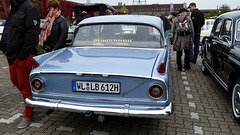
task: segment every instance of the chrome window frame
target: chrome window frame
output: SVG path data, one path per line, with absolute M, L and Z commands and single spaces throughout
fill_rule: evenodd
M 236 41 L 240 41 L 240 39 L 237 38 L 238 27 L 238 23 L 240 27 L 240 18 L 236 20 L 235 33 L 235 39 Z M 239 32 L 240 32 L 240 31 L 239 30 Z

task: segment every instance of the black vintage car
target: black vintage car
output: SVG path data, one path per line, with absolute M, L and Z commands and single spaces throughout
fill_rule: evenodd
M 202 41 L 202 70 L 203 74 L 207 74 L 211 73 L 216 79 L 223 87 L 227 91 L 232 94 L 232 103 L 233 115 L 236 121 L 236 122 L 240 124 L 240 11 L 232 11 L 234 12 L 229 12 L 221 15 L 216 19 L 210 35 L 211 36 L 204 37 Z

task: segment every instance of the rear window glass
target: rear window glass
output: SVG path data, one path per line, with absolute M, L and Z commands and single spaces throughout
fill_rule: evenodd
M 92 25 L 84 26 L 80 27 L 77 31 L 77 33 L 73 42 L 73 46 L 81 46 L 79 47 L 86 46 L 108 47 L 125 47 L 144 48 L 162 48 L 164 47 L 163 43 L 163 39 L 161 35 L 159 30 L 154 27 L 150 26 L 142 25 L 138 25 L 116 24 L 102 24 L 100 25 Z

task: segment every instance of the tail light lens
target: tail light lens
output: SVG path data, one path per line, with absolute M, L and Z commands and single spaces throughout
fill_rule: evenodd
M 38 91 L 41 91 L 43 87 L 43 83 L 40 79 L 36 78 L 38 79 L 34 79 L 31 84 L 34 89 Z
M 165 64 L 163 63 L 161 63 L 158 69 L 158 73 L 163 74 L 164 74 L 166 70 L 165 69 Z
M 33 59 L 33 63 L 32 67 L 35 68 L 39 67 L 40 66 L 38 62 L 37 61 Z
M 161 87 L 158 85 L 154 85 L 150 87 L 149 92 L 150 96 L 154 98 L 158 98 L 162 96 L 163 95 L 163 91 L 162 87 Z

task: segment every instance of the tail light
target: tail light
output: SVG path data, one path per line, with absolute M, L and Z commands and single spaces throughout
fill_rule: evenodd
M 165 69 L 165 64 L 163 63 L 161 63 L 158 69 L 158 73 L 163 74 L 164 74 L 166 70 Z
M 35 79 L 31 82 L 31 84 L 34 90 L 41 91 L 43 88 L 43 84 L 42 80 L 41 80 L 37 78 Z
M 40 66 L 38 62 L 37 61 L 33 59 L 33 63 L 32 67 L 35 68 L 39 67 Z
M 150 87 L 149 92 L 150 96 L 154 98 L 158 98 L 162 96 L 163 95 L 163 91 L 162 87 L 161 87 L 158 85 L 154 85 Z

